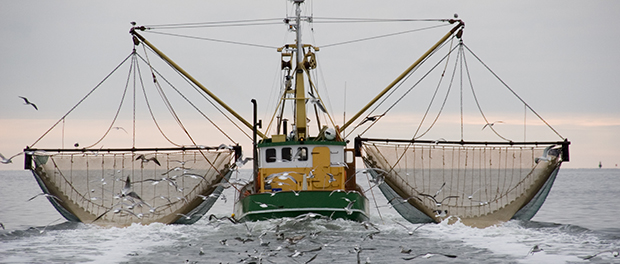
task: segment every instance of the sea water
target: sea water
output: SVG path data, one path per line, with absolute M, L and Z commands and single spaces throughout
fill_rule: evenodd
M 0 221 L 6 229 L 0 229 L 0 262 L 5 263 L 609 263 L 620 262 L 612 253 L 604 252 L 588 260 L 582 258 L 604 251 L 617 251 L 620 247 L 620 190 L 620 169 L 562 169 L 546 202 L 532 221 L 513 221 L 483 229 L 471 228 L 458 223 L 450 225 L 445 223 L 420 225 L 408 223 L 387 205 L 386 200 L 377 188 L 366 193 L 371 203 L 371 225 L 342 220 L 307 220 L 281 219 L 241 224 L 234 224 L 228 221 L 210 221 L 205 217 L 193 225 L 134 225 L 124 228 L 104 228 L 89 224 L 66 222 L 44 197 L 26 200 L 42 192 L 29 171 L 0 171 Z M 208 213 L 220 217 L 229 216 L 233 211 L 234 189 L 224 191 L 227 200 L 220 199 Z M 531 252 L 535 246 L 543 250 Z

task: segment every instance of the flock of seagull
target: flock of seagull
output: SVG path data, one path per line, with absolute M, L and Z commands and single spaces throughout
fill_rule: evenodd
M 219 218 L 213 214 L 209 216 L 209 224 L 217 226 L 230 222 L 234 224 L 243 224 L 247 232 L 244 236 L 236 236 L 231 239 L 223 239 L 219 240 L 219 244 L 226 247 L 236 245 L 229 241 L 237 241 L 238 244 L 243 245 L 247 243 L 256 243 L 259 247 L 250 252 L 246 251 L 238 262 L 241 263 L 260 263 L 267 262 L 274 263 L 271 259 L 283 256 L 291 259 L 296 263 L 309 263 L 317 259 L 320 255 L 321 251 L 336 247 L 344 238 L 335 238 L 332 236 L 321 236 L 321 231 L 309 231 L 305 232 L 297 227 L 306 224 L 310 221 L 332 221 L 331 218 L 319 214 L 311 213 L 307 213 L 294 218 L 287 218 L 271 221 L 276 226 L 266 228 L 259 234 L 246 222 L 240 223 L 229 217 L 223 217 Z M 435 252 L 428 252 L 420 254 L 412 254 L 413 249 L 405 249 L 401 246 L 400 253 L 406 255 L 402 260 L 411 260 L 417 258 L 430 258 L 434 256 L 442 256 L 456 259 L 457 255 Z M 362 232 L 360 237 L 362 242 L 367 239 L 375 239 L 372 237 L 381 233 L 381 230 L 375 225 L 369 222 L 358 223 L 367 231 Z M 369 248 L 361 247 L 358 242 L 347 251 L 356 255 L 357 263 L 370 263 L 370 257 L 366 257 L 365 261 L 362 260 L 362 253 L 366 251 L 377 250 L 376 248 Z M 204 249 L 201 247 L 197 255 L 205 255 Z M 398 223 L 404 228 L 410 230 L 405 225 Z M 423 224 L 414 229 L 414 232 L 422 226 Z M 293 232 L 293 235 L 287 235 L 288 232 Z M 280 245 L 272 246 L 276 243 Z M 340 244 L 347 247 L 344 243 Z M 318 246 L 309 246 L 314 244 Z

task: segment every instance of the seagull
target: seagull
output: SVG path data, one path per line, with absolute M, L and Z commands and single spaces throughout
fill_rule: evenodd
M 192 218 L 191 217 L 194 215 L 192 214 L 193 215 L 188 215 L 180 213 L 175 214 L 183 217 L 188 220 Z
M 124 187 L 122 188 L 120 196 L 121 198 L 125 198 L 131 201 L 131 200 L 135 199 L 139 200 L 139 204 L 145 204 L 150 207 L 151 207 L 148 203 L 144 202 L 144 201 L 138 194 L 131 190 L 131 185 L 130 176 L 127 176 Z
M 220 150 L 224 149 L 233 150 L 233 147 L 225 144 L 220 144 L 222 145 L 219 145 L 217 149 Z
M 214 193 L 211 194 L 207 196 L 203 195 L 198 194 L 200 195 L 196 195 L 201 198 L 203 199 L 201 200 L 205 200 L 212 197 L 215 198 L 216 196 L 216 194 L 212 194 Z
M 368 230 L 371 227 L 378 231 L 380 231 L 375 225 L 370 222 L 366 221 L 364 222 L 361 223 L 361 224 L 364 228 Z
M 480 190 L 482 189 L 480 188 L 478 189 L 470 195 L 469 194 L 467 198 L 470 200 L 472 200 L 474 195 Z
M 247 242 L 255 241 L 253 239 L 249 238 L 247 238 L 235 237 L 236 240 L 241 241 L 244 245 Z
M 29 101 L 26 97 L 20 96 L 18 97 L 21 98 L 26 102 L 23 104 L 27 105 L 31 105 L 36 109 L 34 110 L 38 110 L 38 107 L 33 103 Z
M 413 233 L 421 227 L 427 224 L 430 224 L 428 223 L 423 223 L 419 225 L 419 226 L 412 230 L 411 230 L 403 224 L 399 222 L 394 220 L 394 222 L 407 230 L 409 236 L 413 235 Z
M 262 208 L 266 208 L 270 206 L 272 207 L 276 207 L 275 205 L 267 204 L 256 201 L 254 202 L 257 204 Z
M 272 182 L 274 178 L 278 178 L 280 180 L 284 180 L 289 179 L 295 183 L 296 184 L 298 184 L 297 180 L 293 177 L 288 174 L 295 173 L 300 174 L 300 173 L 289 171 L 285 172 L 275 173 L 268 176 L 265 180 L 266 183 L 270 183 Z
M 292 244 L 296 244 L 306 236 L 304 235 L 300 235 L 298 236 L 290 237 L 286 237 L 285 239 L 288 243 L 294 245 Z
M 443 138 L 440 138 L 435 140 L 434 139 L 433 144 L 437 144 L 436 145 L 440 143 L 441 142 L 446 142 L 447 140 Z
M 36 195 L 27 200 L 28 201 L 30 201 L 36 198 L 36 197 L 43 196 L 50 198 L 55 199 L 60 202 L 62 202 L 59 198 L 53 195 L 45 193 L 40 193 Z
M 527 255 L 533 254 L 539 252 L 544 250 L 540 247 L 538 246 L 540 245 L 534 245 L 529 251 Z
M 112 127 L 112 129 L 118 130 L 122 130 L 126 133 L 128 134 L 127 130 L 126 130 L 122 127 L 118 126 L 116 127 Z
M 403 203 L 408 203 L 409 200 L 413 198 L 417 199 L 422 202 L 422 201 L 419 197 L 415 196 L 410 196 L 412 197 L 409 197 L 405 199 L 404 199 L 401 197 L 395 197 L 388 201 L 389 202 L 387 203 L 392 205 L 394 200 L 401 199 L 400 202 Z
M 589 255 L 585 257 L 581 257 L 582 259 L 587 260 L 591 259 L 599 255 L 599 254 L 608 253 L 612 253 L 613 257 L 618 257 L 620 254 L 620 252 L 617 250 L 607 250 L 609 251 L 605 251 L 599 252 L 593 255 Z
M 325 174 L 331 178 L 328 180 L 328 183 L 331 183 L 337 180 L 335 179 L 333 174 L 329 173 L 327 173 Z
M 34 228 L 40 231 L 38 232 L 41 233 L 45 232 L 46 228 L 50 226 L 52 224 L 58 221 L 62 220 L 62 218 L 59 218 L 47 224 L 44 228 L 40 230 L 38 228 Z
M 404 258 L 402 259 L 405 260 L 411 260 L 420 257 L 429 259 L 427 258 L 429 258 L 435 255 L 442 255 L 449 258 L 456 258 L 457 256 L 455 255 L 439 253 L 432 253 L 428 252 L 430 253 L 420 254 L 412 257 Z
M 163 173 L 160 175 L 165 175 L 170 173 L 174 171 L 178 171 L 183 170 L 184 174 L 185 173 L 190 170 L 192 169 L 188 168 L 187 168 L 183 166 L 178 166 L 174 167 Z
M 370 116 L 366 117 L 360 124 L 357 125 L 360 126 L 365 123 L 369 121 L 373 122 L 377 120 L 386 114 L 380 114 L 382 115 L 378 115 Z
M 549 152 L 555 145 L 551 145 L 547 147 L 546 147 L 543 152 L 543 155 L 540 157 L 535 158 L 535 163 L 537 164 L 541 161 L 550 161 L 550 157 L 548 156 Z
M 200 179 L 206 180 L 204 176 L 198 174 L 192 173 L 187 173 L 187 172 L 182 174 L 178 177 L 191 177 L 193 179 L 197 179 L 202 178 Z
M 341 198 L 348 202 L 347 206 L 344 208 L 345 212 L 349 215 L 351 215 L 353 211 L 352 212 L 352 207 L 356 201 L 357 200 L 351 200 L 346 197 L 343 197 Z
M 4 164 L 8 164 L 12 163 L 12 159 L 17 156 L 23 154 L 23 152 L 21 152 L 19 153 L 14 155 L 7 159 L 7 158 L 0 153 L 0 163 Z
M 379 176 L 386 174 L 389 174 L 389 172 L 385 170 L 378 168 L 365 168 L 356 171 L 355 174 L 362 173 L 367 173 L 371 171 L 378 172 L 380 173 Z
M 320 99 L 316 98 L 313 94 L 309 93 L 307 94 L 309 94 L 311 98 L 308 99 L 309 102 L 315 104 L 322 112 L 327 113 L 327 112 Z
M 330 192 L 329 196 L 330 196 L 334 193 L 339 192 L 346 192 L 344 193 L 348 194 L 352 192 L 358 192 L 354 190 L 346 191 L 342 189 L 335 189 L 337 190 L 332 190 L 334 191 Z
M 246 158 L 241 157 L 235 162 L 237 163 L 235 163 L 237 167 L 241 167 L 245 165 L 248 161 L 253 160 L 253 158 L 251 157 L 244 157 Z
M 435 197 L 430 195 L 421 193 L 420 195 L 428 198 L 433 200 L 436 204 L 437 207 L 440 207 L 445 200 L 453 198 L 457 199 L 460 197 L 458 196 L 448 196 L 444 198 L 440 201 L 437 201 Z
M 491 128 L 491 127 L 497 123 L 503 123 L 503 121 L 496 121 L 494 122 L 485 124 L 482 129 L 483 131 L 487 126 Z
M 347 163 L 341 161 L 339 162 L 331 162 L 330 165 L 333 166 L 341 166 L 346 168 L 347 169 L 349 168 Z
M 161 166 L 160 162 L 154 157 L 148 158 L 147 158 L 142 154 L 141 154 L 135 159 L 137 160 L 141 160 L 142 164 L 146 163 L 150 161 L 152 161 L 159 166 Z

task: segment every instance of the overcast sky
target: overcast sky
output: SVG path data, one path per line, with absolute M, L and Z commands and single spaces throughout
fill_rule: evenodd
M 317 53 L 324 81 L 320 81 L 319 89 L 338 126 L 342 124 L 346 88 L 346 113 L 350 116 L 381 90 L 451 27 L 346 45 L 328 47 L 334 43 L 431 26 L 439 23 L 320 24 L 319 17 L 357 18 L 452 18 L 455 13 L 466 23 L 463 41 L 477 55 L 558 132 L 571 141 L 571 161 L 562 166 L 569 168 L 594 168 L 601 162 L 604 168 L 615 168 L 620 162 L 620 65 L 620 35 L 615 24 L 620 8 L 619 1 L 337 1 L 317 0 L 306 4 L 304 10 L 312 12 L 317 21 L 304 35 L 305 39 L 319 47 L 326 46 Z M 10 1 L 0 0 L 0 113 L 0 153 L 10 157 L 34 142 L 132 52 L 133 45 L 129 33 L 131 20 L 143 25 L 278 18 L 291 14 L 289 1 Z M 247 119 L 251 119 L 251 98 L 259 101 L 259 116 L 266 124 L 271 115 L 279 81 L 279 55 L 274 49 L 293 40 L 293 35 L 281 24 L 268 26 L 232 27 L 191 31 L 160 30 L 159 32 L 194 34 L 198 36 L 261 45 L 257 47 L 176 38 L 145 32 L 146 37 Z M 67 119 L 63 140 L 60 127 L 34 147 L 47 148 L 69 147 L 80 140 L 83 146 L 95 142 L 110 124 L 118 107 L 128 72 L 127 66 L 111 77 L 109 90 L 99 90 Z M 472 78 L 476 91 L 490 121 L 504 120 L 496 129 L 513 140 L 561 140 L 536 122 L 533 113 L 525 111 L 521 102 L 494 95 L 483 95 L 486 86 L 492 86 L 489 81 Z M 427 105 L 427 91 L 408 96 L 405 105 L 411 105 L 413 109 L 397 108 L 368 136 L 395 137 L 411 137 Z M 196 129 L 197 144 L 212 145 L 230 142 L 185 105 L 177 109 L 186 126 Z M 469 103 L 466 120 L 467 134 L 479 139 L 484 121 L 471 117 L 479 110 Z M 427 137 L 459 140 L 459 134 L 444 121 Z M 131 100 L 127 100 L 116 124 L 131 132 Z M 119 142 L 131 144 L 130 136 L 119 131 L 110 131 L 113 139 L 96 146 L 112 147 Z M 222 126 L 235 141 L 250 149 L 246 137 L 225 122 Z M 22 169 L 23 158 L 17 157 L 12 165 L 1 165 L 0 169 Z M 138 113 L 138 125 L 151 126 L 147 112 Z M 161 141 L 161 136 L 152 139 L 145 136 L 138 143 L 143 146 Z M 17 97 L 25 96 L 38 105 L 38 112 Z M 204 112 L 222 124 L 221 117 L 211 109 Z M 427 84 L 432 92 L 439 79 L 434 79 Z M 171 121 L 161 120 L 164 126 L 177 126 Z M 200 98 L 200 94 L 187 92 L 187 97 Z M 444 114 L 458 118 L 458 112 Z M 152 105 L 161 112 L 165 106 Z M 466 60 L 473 68 L 474 58 Z M 151 53 L 147 59 L 155 61 L 155 56 Z M 449 98 L 459 97 L 456 91 Z M 141 66 L 144 74 L 149 69 Z M 500 141 L 496 136 L 489 141 Z

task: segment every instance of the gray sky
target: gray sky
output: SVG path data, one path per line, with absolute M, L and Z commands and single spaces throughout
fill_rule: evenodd
M 571 140 L 571 161 L 563 166 L 571 168 L 596 167 L 600 160 L 607 169 L 620 163 L 620 144 L 616 137 L 620 134 L 620 53 L 616 47 L 620 39 L 614 21 L 620 12 L 620 1 L 339 1 L 317 0 L 306 4 L 306 10 L 318 17 L 361 18 L 451 18 L 455 12 L 466 22 L 464 42 L 513 89 L 563 136 Z M 91 2 L 71 1 L 0 1 L 0 92 L 0 153 L 9 156 L 31 144 L 99 82 L 132 51 L 129 22 L 135 21 L 140 25 L 150 25 L 264 18 L 283 18 L 291 4 L 283 1 L 104 1 Z M 270 117 L 277 88 L 279 55 L 272 49 L 181 39 L 145 33 L 146 37 L 225 101 L 249 120 L 251 116 L 250 99 L 255 98 L 259 101 L 260 117 L 266 123 Z M 317 54 L 328 92 L 320 89 L 338 125 L 342 123 L 344 86 L 347 90 L 346 109 L 348 117 L 359 109 L 449 29 L 444 27 L 432 31 L 321 49 Z M 79 141 L 94 142 L 108 126 L 118 106 L 128 69 L 122 67 L 111 82 L 111 90 L 98 91 L 94 100 L 88 101 L 67 119 L 64 146 L 68 147 Z M 527 130 L 523 133 L 524 106 L 494 95 L 483 95 L 486 86 L 493 86 L 485 79 L 472 78 L 488 119 L 506 121 L 497 129 L 514 140 L 559 139 L 540 127 L 531 113 L 526 114 Z M 437 23 L 403 24 L 315 24 L 312 32 L 306 31 L 303 37 L 318 46 L 423 27 Z M 164 31 L 277 47 L 291 41 L 293 36 L 282 24 L 244 28 L 235 27 L 190 31 Z M 395 137 L 410 137 L 426 107 L 425 93 L 421 91 L 406 98 L 414 110 L 397 107 L 380 127 L 369 132 L 368 136 Z M 192 122 L 201 119 L 185 106 L 177 109 L 190 127 L 195 128 L 199 144 L 218 145 L 227 140 L 202 121 Z M 428 139 L 441 137 L 458 140 L 457 125 L 445 121 L 429 134 Z M 482 137 L 480 128 L 484 122 L 474 118 L 477 108 L 465 122 L 469 130 L 465 137 Z M 57 129 L 35 147 L 61 147 L 61 132 Z M 119 124 L 131 132 L 131 107 L 129 102 L 121 112 Z M 113 140 L 103 143 L 104 147 L 127 143 L 127 136 L 112 131 Z M 230 136 L 249 150 L 248 140 L 235 130 Z M 21 169 L 23 158 L 16 158 L 13 165 L 3 165 L 0 169 Z M 18 96 L 25 96 L 38 105 L 39 112 L 24 104 Z M 148 114 L 141 113 L 139 125 L 150 126 Z M 148 145 L 161 140 L 142 137 L 139 144 Z M 211 108 L 210 116 L 221 119 Z M 432 87 L 438 83 L 435 79 L 427 84 Z M 188 93 L 188 97 L 201 97 L 196 93 Z M 162 121 L 165 125 L 174 126 L 172 121 Z M 224 121 L 222 126 L 228 130 L 230 125 Z M 476 62 L 469 57 L 467 64 Z M 161 110 L 165 106 L 152 106 Z

